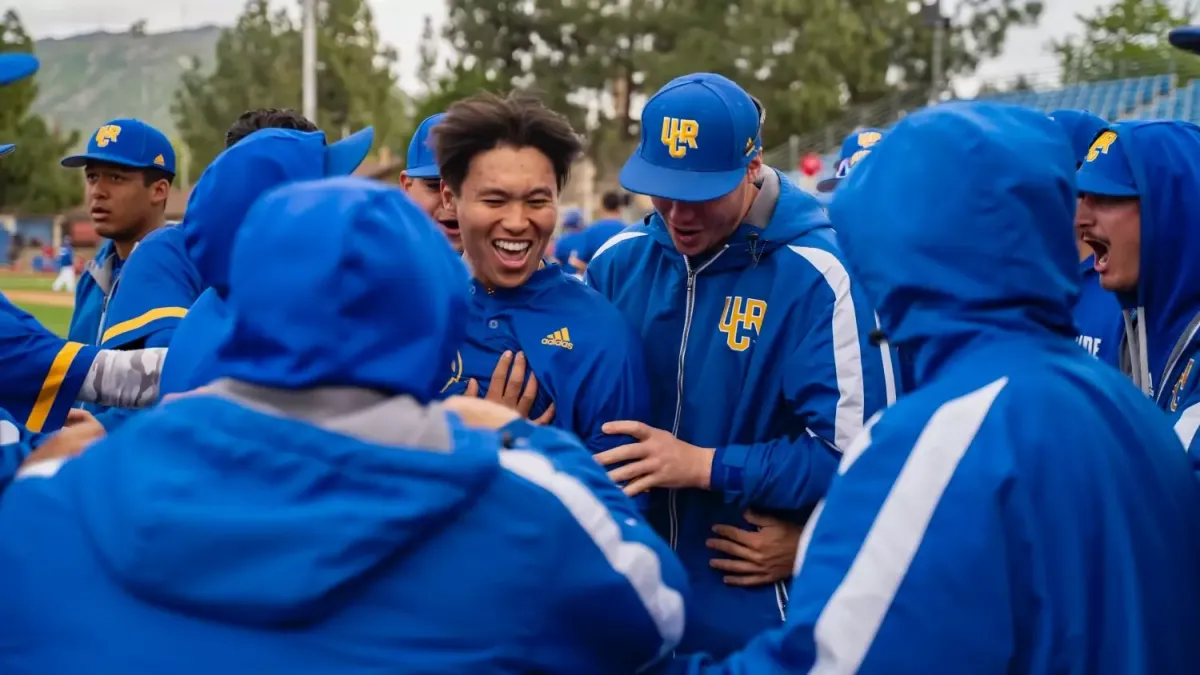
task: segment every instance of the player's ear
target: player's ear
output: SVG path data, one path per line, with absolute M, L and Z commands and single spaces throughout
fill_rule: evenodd
M 447 183 L 444 180 L 440 182 L 440 189 L 442 200 L 442 207 L 455 217 L 457 217 L 456 210 L 456 203 L 455 194 Z
M 406 170 L 402 170 L 400 174 L 399 181 L 400 187 L 406 191 L 410 189 L 413 179 L 409 177 Z

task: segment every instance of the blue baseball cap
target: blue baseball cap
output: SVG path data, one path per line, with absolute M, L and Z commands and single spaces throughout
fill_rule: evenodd
M 1103 196 L 1123 198 L 1138 197 L 1140 193 L 1134 180 L 1124 146 L 1124 142 L 1120 139 L 1121 125 L 1117 124 L 1104 129 L 1092 142 L 1077 173 L 1076 180 L 1078 192 Z
M 368 126 L 346 137 L 330 143 L 326 140 L 324 153 L 325 175 L 330 177 L 351 175 L 359 167 L 369 154 L 374 142 L 374 132 L 372 126 Z
M 1186 26 L 1175 28 L 1169 32 L 1168 37 L 1170 44 L 1174 47 L 1195 53 L 1200 55 L 1200 26 Z
M 562 224 L 564 230 L 577 230 L 582 228 L 584 223 L 584 215 L 582 210 L 578 208 L 570 208 L 564 214 Z
M 1104 129 L 1110 125 L 1107 121 L 1085 110 L 1074 110 L 1067 109 L 1051 112 L 1049 117 L 1059 125 L 1070 141 L 1076 157 L 1077 165 L 1081 165 L 1090 150 L 1092 143 Z
M 0 55 L 0 85 L 5 85 L 17 82 L 34 74 L 39 69 L 39 61 L 33 54 L 23 53 L 6 53 Z M 0 144 L 0 157 L 9 154 L 15 150 L 15 144 Z
M 831 193 L 840 181 L 848 175 L 852 167 L 870 154 L 871 150 L 883 137 L 886 132 L 882 129 L 874 128 L 858 129 L 852 133 L 844 140 L 836 166 L 834 176 L 820 181 L 817 186 L 818 193 Z
M 674 79 L 653 95 L 642 110 L 640 143 L 619 174 L 619 182 L 627 191 L 660 198 L 688 202 L 704 202 L 724 196 L 734 190 L 746 174 L 747 166 L 762 150 L 761 127 L 763 112 L 753 98 L 733 81 L 713 73 L 695 73 Z
M 406 175 L 412 178 L 423 179 L 431 179 L 438 178 L 440 174 L 430 137 L 430 131 L 444 117 L 446 113 L 438 113 L 423 120 L 416 130 L 408 146 L 407 157 Z
M 66 157 L 61 162 L 62 166 L 70 168 L 84 167 L 89 162 L 102 162 L 135 169 L 157 168 L 174 175 L 176 171 L 176 158 L 174 149 L 165 134 L 143 121 L 131 118 L 114 119 L 100 127 L 91 136 L 85 153 Z

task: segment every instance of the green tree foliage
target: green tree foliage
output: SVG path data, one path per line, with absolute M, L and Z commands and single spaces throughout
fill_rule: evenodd
M 0 208 L 7 212 L 38 214 L 53 214 L 79 203 L 82 198 L 82 180 L 78 172 L 61 168 L 59 161 L 68 154 L 78 139 L 76 134 L 64 137 L 51 130 L 41 117 L 31 114 L 30 110 L 37 93 L 35 77 L 0 88 L 0 142 L 17 142 L 17 152 L 0 159 Z M 9 9 L 0 21 L 0 52 L 33 52 L 33 43 L 15 11 Z
M 208 73 L 197 66 L 185 73 L 171 109 L 181 136 L 187 146 L 193 176 L 197 176 L 223 148 L 226 129 L 244 111 L 260 107 L 300 107 L 302 95 L 300 63 L 302 51 L 300 27 L 284 9 L 272 10 L 268 0 L 249 0 L 236 24 L 223 32 L 217 44 L 214 67 Z M 376 146 L 396 146 L 408 130 L 405 103 L 396 86 L 393 70 L 396 62 L 395 51 L 382 47 L 372 16 L 364 0 L 319 0 L 317 7 L 318 45 L 318 111 L 316 123 L 333 139 L 371 124 L 376 128 Z
M 636 138 L 638 112 L 646 97 L 675 76 L 698 71 L 718 72 L 734 79 L 763 101 L 768 111 L 765 134 L 768 143 L 780 143 L 790 135 L 811 130 L 841 114 L 844 108 L 911 91 L 929 92 L 933 31 L 907 3 L 899 0 L 449 0 L 445 36 L 463 64 L 480 72 L 487 81 L 537 91 L 553 106 L 565 112 L 590 139 L 590 151 L 605 173 L 622 160 Z M 1035 22 L 1042 4 L 1029 0 L 960 0 L 946 34 L 945 72 L 948 77 L 971 73 L 981 60 L 999 53 L 1009 27 Z
M 1098 8 L 1090 15 L 1077 15 L 1083 29 L 1079 35 L 1051 43 L 1050 47 L 1057 57 L 1065 80 L 1085 82 L 1137 76 L 1178 73 L 1182 82 L 1200 76 L 1200 58 L 1172 48 L 1166 38 L 1171 28 L 1190 24 L 1196 15 L 1196 6 L 1190 5 L 1177 11 L 1167 0 L 1118 0 L 1109 6 Z

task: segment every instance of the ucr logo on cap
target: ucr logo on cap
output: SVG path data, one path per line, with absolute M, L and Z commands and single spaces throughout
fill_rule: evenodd
M 882 133 L 875 131 L 867 131 L 859 134 L 857 138 L 857 143 L 861 149 L 865 149 L 870 148 L 881 140 L 883 136 Z
M 122 130 L 118 125 L 106 125 L 99 128 L 96 133 L 95 140 L 97 147 L 105 147 L 110 143 L 116 143 Z
M 1118 139 L 1118 135 L 1114 132 L 1110 130 L 1100 134 L 1092 144 L 1085 158 L 1085 162 L 1094 162 L 1102 154 L 1107 155 L 1114 142 Z
M 699 126 L 698 122 L 694 120 L 669 117 L 663 117 L 661 139 L 663 144 L 668 147 L 669 155 L 674 158 L 682 158 L 686 156 L 688 148 L 696 149 Z

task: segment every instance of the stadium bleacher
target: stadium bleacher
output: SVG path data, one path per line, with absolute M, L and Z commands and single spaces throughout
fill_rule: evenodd
M 1088 110 L 1106 119 L 1115 121 L 1135 119 L 1177 119 L 1200 124 L 1200 80 L 1193 80 L 1181 85 L 1174 74 L 1163 74 L 1095 82 L 1069 84 L 1049 89 L 984 94 L 977 97 L 1029 107 L 1046 113 L 1061 109 L 1075 109 Z M 843 135 L 825 133 L 812 136 L 823 139 L 819 147 L 800 143 L 821 155 L 822 169 L 817 178 L 822 178 L 832 174 L 838 158 L 838 148 L 829 146 L 830 141 L 839 144 Z M 884 114 L 891 120 L 881 119 L 848 127 L 886 126 L 906 112 L 894 109 Z M 837 128 L 848 129 L 844 123 Z

